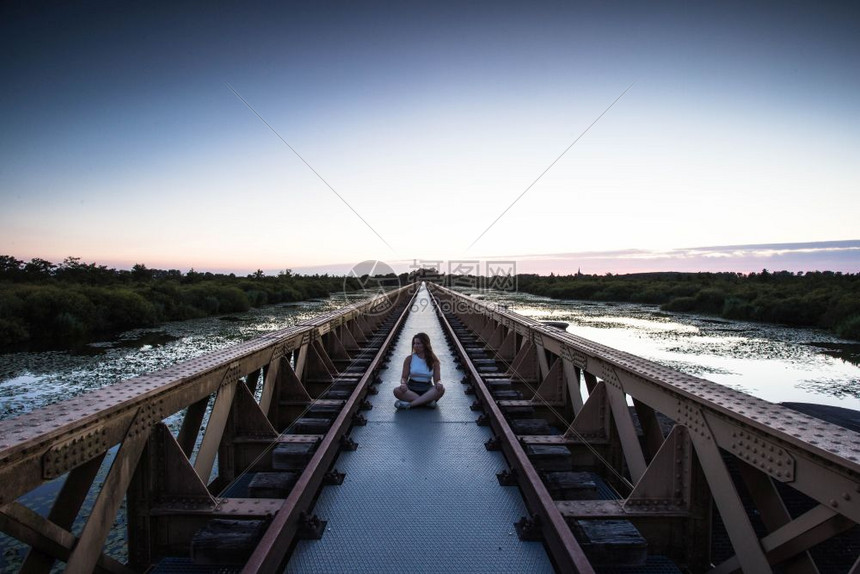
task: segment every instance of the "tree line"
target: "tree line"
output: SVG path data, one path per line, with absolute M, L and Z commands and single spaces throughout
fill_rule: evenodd
M 40 258 L 25 262 L 8 255 L 0 255 L 0 348 L 28 344 L 57 346 L 134 328 L 154 326 L 164 322 L 246 311 L 253 307 L 325 297 L 343 289 L 353 290 L 361 288 L 360 279 L 323 275 L 296 275 L 287 269 L 268 277 L 260 270 L 243 277 L 232 274 L 215 274 L 208 272 L 151 269 L 138 263 L 129 270 L 119 270 L 69 257 L 58 265 Z
M 519 291 L 560 299 L 646 303 L 659 304 L 662 310 L 693 312 L 715 315 L 728 319 L 760 321 L 802 327 L 819 327 L 845 338 L 860 340 L 860 274 L 823 271 L 794 273 L 786 271 L 770 272 L 766 269 L 759 273 L 650 273 L 602 276 L 581 274 L 562 276 L 517 275 L 517 287 Z

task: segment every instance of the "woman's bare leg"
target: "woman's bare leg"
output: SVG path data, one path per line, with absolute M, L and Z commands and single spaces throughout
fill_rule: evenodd
M 408 389 L 404 391 L 401 387 L 398 387 L 393 390 L 394 395 L 397 399 L 406 401 L 410 403 L 419 398 L 419 395 L 413 391 L 409 390 Z
M 410 401 L 412 407 L 420 406 L 430 402 L 430 401 L 437 400 L 444 395 L 444 388 L 439 389 L 435 387 L 433 387 L 415 399 Z

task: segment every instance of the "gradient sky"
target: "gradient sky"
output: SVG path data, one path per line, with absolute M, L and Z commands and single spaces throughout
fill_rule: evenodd
M 849 2 L 720 2 L 218 3 L 169 3 L 157 8 L 144 3 L 5 3 L 0 10 L 0 253 L 59 262 L 68 256 L 124 268 L 138 262 L 160 268 L 251 271 L 345 264 L 364 260 L 471 259 L 566 253 L 642 251 L 675 254 L 699 247 L 860 240 L 860 8 Z M 632 88 L 470 249 L 476 238 L 632 83 Z M 230 84 L 377 233 L 373 232 L 229 89 Z M 857 248 L 847 270 L 860 271 Z

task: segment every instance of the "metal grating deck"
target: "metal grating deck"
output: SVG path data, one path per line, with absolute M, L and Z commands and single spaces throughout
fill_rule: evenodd
M 423 288 L 395 347 L 388 368 L 380 373 L 383 380 L 377 396 L 369 396 L 374 408 L 364 413 L 368 424 L 354 429 L 351 436 L 359 445 L 358 451 L 342 453 L 334 466 L 347 475 L 342 486 L 324 487 L 313 512 L 328 523 L 326 533 L 320 541 L 299 541 L 285 572 L 293 573 L 482 572 L 493 573 L 554 572 L 541 543 L 519 541 L 513 523 L 528 513 L 517 488 L 500 486 L 495 473 L 508 468 L 500 452 L 487 452 L 483 443 L 492 436 L 488 428 L 475 425 L 476 415 L 469 408 L 472 398 L 464 394 L 459 381 L 463 373 L 456 368 L 439 324 Z M 447 390 L 437 409 L 395 410 L 392 390 L 398 385 L 403 358 L 411 353 L 411 337 L 418 331 L 427 332 L 442 363 L 442 380 Z

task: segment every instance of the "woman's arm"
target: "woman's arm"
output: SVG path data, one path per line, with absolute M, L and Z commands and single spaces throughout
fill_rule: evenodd
M 440 363 L 438 360 L 434 363 L 433 370 L 433 378 L 434 382 L 436 385 L 440 384 L 440 378 L 441 380 L 440 371 Z
M 411 355 L 407 356 L 404 362 L 402 371 L 400 385 L 406 385 L 409 378 L 410 371 Z

